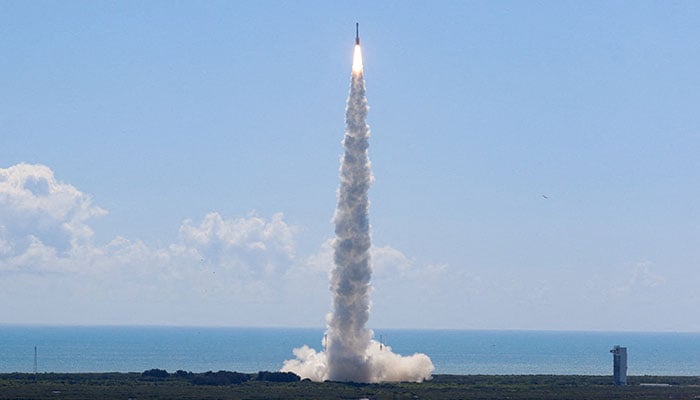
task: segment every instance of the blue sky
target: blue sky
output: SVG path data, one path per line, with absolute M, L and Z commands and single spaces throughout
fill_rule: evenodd
M 141 324 L 285 326 L 322 326 L 330 305 L 327 277 L 333 213 L 355 22 L 360 22 L 372 133 L 370 152 L 375 180 L 370 193 L 375 266 L 372 327 L 500 329 L 643 330 L 700 331 L 700 321 L 693 318 L 700 303 L 700 212 L 698 208 L 700 173 L 700 77 L 700 4 L 693 2 L 63 2 L 0 2 L 0 169 L 0 289 L 1 323 Z

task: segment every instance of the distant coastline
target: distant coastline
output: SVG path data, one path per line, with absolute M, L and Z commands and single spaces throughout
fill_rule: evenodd
M 196 372 L 224 370 L 243 371 L 278 370 L 286 359 L 293 358 L 292 350 L 303 345 L 322 349 L 323 328 L 192 327 L 180 326 L 67 326 L 2 324 L 0 328 L 0 352 L 3 356 L 0 373 L 33 372 L 34 345 L 38 348 L 38 372 L 131 372 L 157 368 L 173 371 L 180 369 Z M 483 375 L 506 374 L 520 375 L 539 374 L 566 375 L 611 375 L 612 361 L 609 351 L 613 345 L 623 345 L 629 349 L 629 375 L 700 376 L 700 333 L 682 332 L 581 332 L 566 331 L 399 329 L 374 329 L 375 337 L 382 335 L 386 344 L 399 354 L 426 353 L 436 366 L 435 374 Z

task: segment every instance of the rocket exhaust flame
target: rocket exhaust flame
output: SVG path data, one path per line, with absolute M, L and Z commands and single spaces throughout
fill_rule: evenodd
M 372 339 L 372 332 L 365 327 L 369 318 L 371 279 L 369 205 L 368 192 L 372 179 L 368 153 L 370 130 L 366 122 L 368 108 L 365 92 L 361 51 L 357 34 L 353 60 L 351 84 L 346 109 L 346 128 L 343 142 L 344 154 L 341 161 L 337 208 L 334 217 L 336 238 L 333 243 L 335 268 L 331 271 L 331 289 L 333 296 L 333 312 L 327 316 L 328 327 L 324 342 L 325 351 L 318 352 L 306 346 L 293 350 L 298 359 L 286 361 L 282 369 L 316 381 L 328 380 L 361 382 L 410 381 L 420 382 L 430 378 L 434 367 L 429 358 L 423 353 L 405 357 L 392 353 L 390 347 L 381 345 Z
M 359 32 L 359 23 L 356 23 L 356 37 L 354 49 L 353 61 L 352 68 L 353 76 L 363 73 L 363 65 L 362 54 L 360 45 Z M 363 90 L 364 92 L 364 87 Z
M 361 46 L 357 43 L 354 48 L 354 52 L 352 68 L 353 75 L 360 74 L 364 73 L 363 72 L 363 64 Z

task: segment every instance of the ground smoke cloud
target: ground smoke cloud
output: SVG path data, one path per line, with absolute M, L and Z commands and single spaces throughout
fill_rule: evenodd
M 346 129 L 343 144 L 345 151 L 341 161 L 337 208 L 334 218 L 336 238 L 333 243 L 335 268 L 331 272 L 331 290 L 333 294 L 333 312 L 327 316 L 328 327 L 324 352 L 318 352 L 306 346 L 294 350 L 297 359 L 286 361 L 282 369 L 316 381 L 332 380 L 337 381 L 370 382 L 395 381 L 422 381 L 429 378 L 434 368 L 429 358 L 424 353 L 406 357 L 392 353 L 390 349 L 372 340 L 372 332 L 365 327 L 369 318 L 371 265 L 370 260 L 371 239 L 370 235 L 368 191 L 372 180 L 368 151 L 370 131 L 365 121 L 368 110 L 363 73 L 357 58 L 361 57 L 359 43 L 356 47 L 352 79 L 346 110 Z
M 417 353 L 411 356 L 403 356 L 393 353 L 389 346 L 380 346 L 379 342 L 372 340 L 363 355 L 366 368 L 369 372 L 369 379 L 365 381 L 373 383 L 382 382 L 398 382 L 402 381 L 419 382 L 429 379 L 434 368 L 428 355 Z M 294 355 L 298 358 L 285 361 L 282 371 L 291 371 L 302 377 L 321 382 L 330 379 L 327 353 L 317 351 L 305 345 L 300 348 L 294 349 Z

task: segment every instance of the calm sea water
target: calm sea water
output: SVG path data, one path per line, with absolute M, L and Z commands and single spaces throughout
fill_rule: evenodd
M 286 359 L 293 358 L 292 349 L 305 344 L 320 350 L 324 329 L 132 327 L 70 327 L 0 326 L 0 372 L 33 372 L 35 345 L 38 350 L 38 371 L 43 372 L 139 372 L 155 367 L 173 372 L 179 369 L 196 372 L 227 370 L 254 372 L 261 370 L 278 370 Z M 396 352 L 402 354 L 425 353 L 431 357 L 438 374 L 575 374 L 612 375 L 612 355 L 608 352 L 615 344 L 628 347 L 628 375 L 700 375 L 700 333 L 614 333 L 580 332 L 489 331 L 428 330 L 375 330 L 375 338 L 381 334 L 387 344 Z

